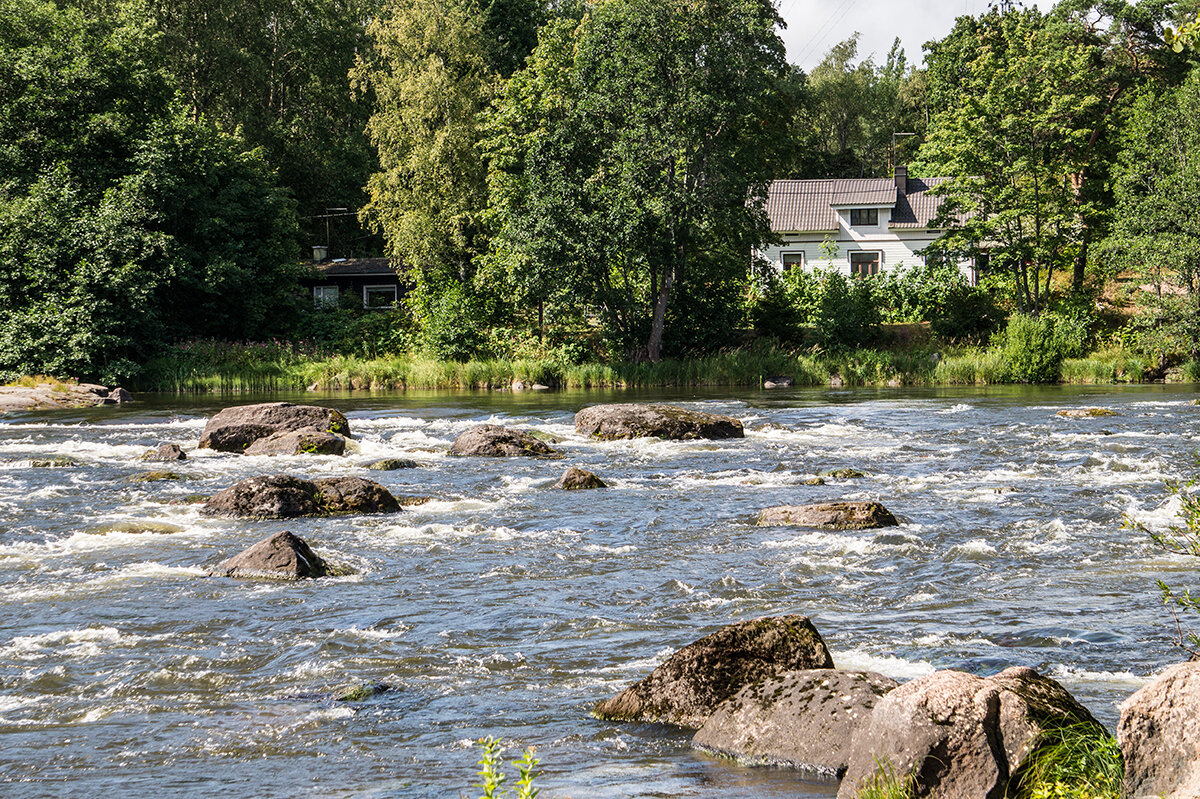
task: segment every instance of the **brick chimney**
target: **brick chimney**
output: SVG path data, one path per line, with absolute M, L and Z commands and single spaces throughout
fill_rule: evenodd
M 895 184 L 898 193 L 898 197 L 906 197 L 907 169 L 906 165 L 897 165 L 894 169 Z

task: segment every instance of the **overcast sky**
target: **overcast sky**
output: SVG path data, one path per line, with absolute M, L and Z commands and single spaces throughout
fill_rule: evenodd
M 919 65 L 923 58 L 923 42 L 944 37 L 951 29 L 956 18 L 964 14 L 977 15 L 987 10 L 989 0 L 777 0 L 779 11 L 788 25 L 781 35 L 788 49 L 789 61 L 809 71 L 820 62 L 831 47 L 857 31 L 861 33 L 859 48 L 860 60 L 873 53 L 877 64 L 884 63 L 894 38 L 899 36 L 911 65 Z M 1035 6 L 1039 4 L 1027 0 L 1026 5 Z

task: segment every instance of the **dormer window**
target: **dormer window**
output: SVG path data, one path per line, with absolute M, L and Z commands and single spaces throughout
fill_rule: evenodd
M 852 227 L 869 226 L 878 226 L 878 209 L 873 208 L 867 209 L 850 209 L 850 223 Z

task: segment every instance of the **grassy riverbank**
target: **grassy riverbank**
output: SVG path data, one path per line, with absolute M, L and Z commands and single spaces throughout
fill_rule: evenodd
M 240 345 L 214 342 L 201 346 L 194 342 L 177 347 L 170 355 L 150 362 L 135 387 L 141 390 L 179 392 L 294 390 L 313 386 L 328 390 L 365 389 L 383 390 L 440 389 L 505 390 L 519 382 L 527 387 L 538 384 L 556 388 L 731 386 L 761 386 L 766 379 L 788 378 L 796 386 L 842 385 L 846 386 L 985 385 L 1022 382 L 1019 367 L 1003 349 L 978 347 L 885 349 L 864 348 L 831 352 L 818 349 L 791 350 L 761 341 L 752 346 L 689 359 L 644 363 L 566 363 L 552 359 L 489 359 L 461 362 L 441 361 L 410 354 L 371 358 L 322 354 L 279 343 Z M 1150 359 L 1116 348 L 1058 362 L 1045 382 L 1100 384 L 1168 379 L 1196 381 L 1200 371 L 1193 362 L 1166 372 Z

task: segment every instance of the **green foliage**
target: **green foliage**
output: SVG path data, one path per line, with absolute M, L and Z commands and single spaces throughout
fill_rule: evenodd
M 1123 758 L 1117 741 L 1098 724 L 1082 723 L 1049 728 L 1043 731 L 1033 751 L 1010 782 L 1006 795 L 1012 799 L 1120 799 L 1124 768 Z
M 873 292 L 884 322 L 929 322 L 934 335 L 946 341 L 979 340 L 987 337 L 997 328 L 1003 315 L 987 289 L 970 284 L 956 265 L 946 260 L 940 263 L 927 255 L 925 263 L 876 276 Z
M 855 795 L 855 799 L 912 799 L 916 791 L 917 783 L 915 776 L 898 774 L 889 762 L 877 762 L 877 768 L 871 779 L 864 784 Z
M 294 210 L 259 153 L 245 152 L 235 139 L 186 118 L 173 102 L 153 61 L 155 38 L 145 28 L 114 26 L 85 20 L 79 13 L 32 0 L 2 0 L 0 48 L 0 130 L 10 136 L 0 150 L 0 264 L 0 371 L 86 376 L 106 382 L 125 381 L 162 342 L 189 335 L 261 336 L 294 305 L 292 260 L 295 223 Z
M 1169 525 L 1162 531 L 1155 531 L 1127 515 L 1124 519 L 1124 526 L 1148 535 L 1158 547 L 1173 554 L 1200 557 L 1200 495 L 1195 489 L 1199 481 L 1195 478 L 1182 482 L 1167 482 L 1167 490 L 1170 495 L 1178 500 L 1180 506 L 1179 522 Z M 1200 597 L 1194 597 L 1188 588 L 1180 595 L 1163 581 L 1158 581 L 1162 602 L 1168 608 L 1175 622 L 1175 644 L 1185 650 L 1193 659 L 1200 658 L 1200 636 L 1193 630 L 1185 630 L 1179 614 L 1200 614 Z
M 509 776 L 503 771 L 504 763 L 500 756 L 503 750 L 501 742 L 495 738 L 490 736 L 479 741 L 483 753 L 478 765 L 482 766 L 478 774 L 482 781 L 476 785 L 482 789 L 481 799 L 500 799 L 511 796 L 515 799 L 536 799 L 541 790 L 533 785 L 537 773 L 536 768 L 539 761 L 534 757 L 534 749 L 526 748 L 521 759 L 514 762 L 517 767 L 517 779 L 513 786 L 516 792 L 501 787 Z
M 562 308 L 565 298 L 597 308 L 614 340 L 654 361 L 673 348 L 663 343 L 669 320 L 679 336 L 710 323 L 713 309 L 699 303 L 707 293 L 745 278 L 746 254 L 770 236 L 761 204 L 789 123 L 783 46 L 775 31 L 780 19 L 769 2 L 724 0 L 698 5 L 681 1 L 614 0 L 591 7 L 581 19 L 559 18 L 544 27 L 528 67 L 508 81 L 487 146 L 490 159 L 491 218 L 496 234 L 487 266 L 493 282 L 511 286 L 517 304 Z
M 1056 383 L 1061 377 L 1061 366 L 1064 355 L 1063 348 L 1058 336 L 1058 326 L 1055 319 L 1049 315 L 1033 316 L 1016 313 L 1009 321 L 1002 335 L 1002 342 L 999 348 L 1008 364 L 1011 377 L 1017 383 Z

